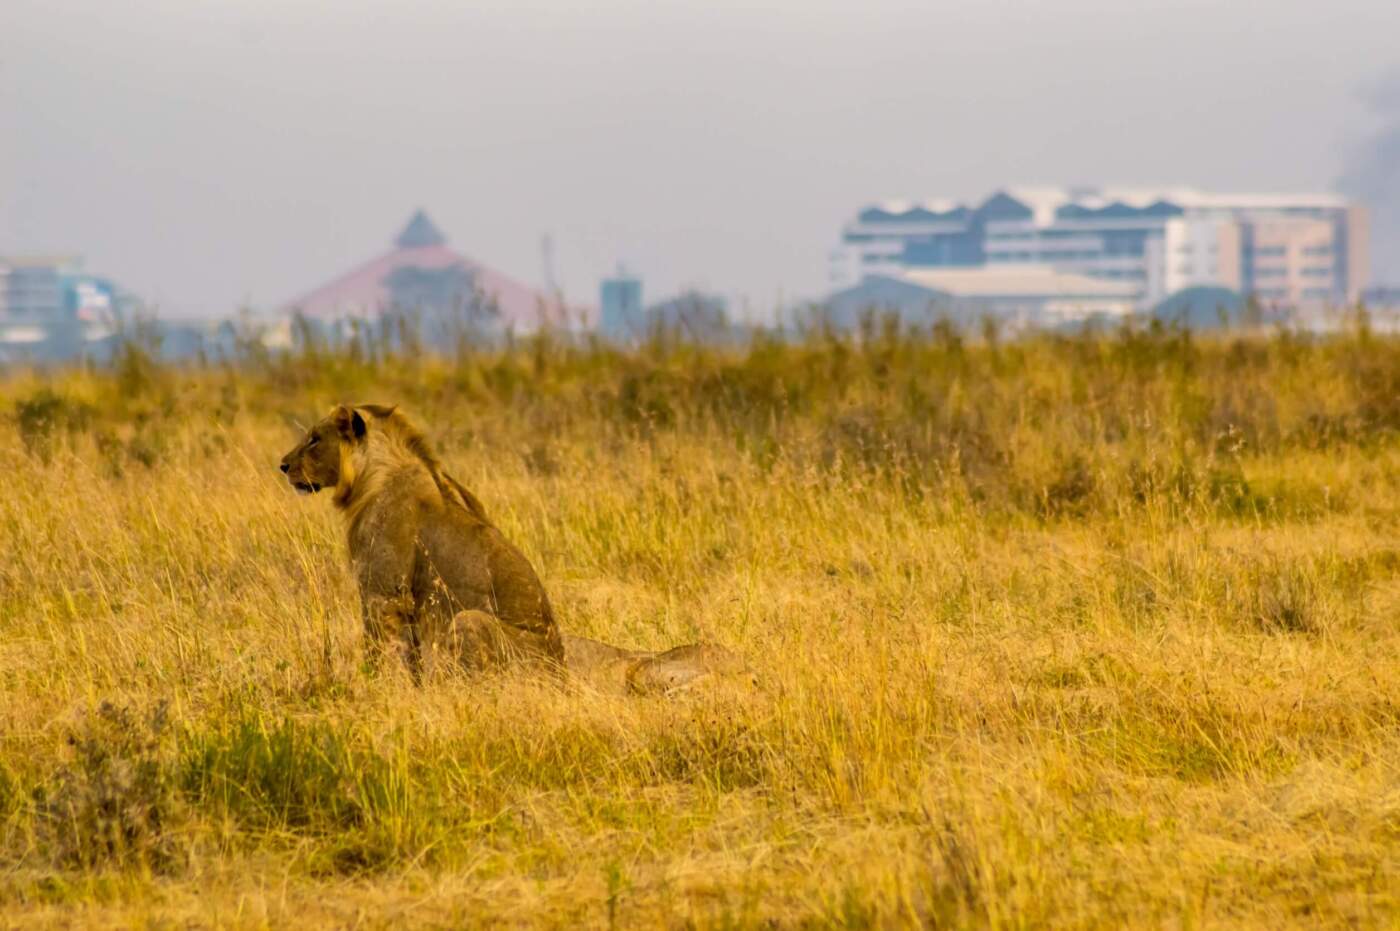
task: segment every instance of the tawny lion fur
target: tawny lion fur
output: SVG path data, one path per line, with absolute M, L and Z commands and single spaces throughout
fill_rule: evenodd
M 360 592 L 367 654 L 373 664 L 386 653 L 399 655 L 417 680 L 436 667 L 461 665 L 472 672 L 518 664 L 571 673 L 597 686 L 640 692 L 675 692 L 714 676 L 752 678 L 743 661 L 723 647 L 698 643 L 659 653 L 629 650 L 560 632 L 544 588 L 526 557 L 492 524 L 479 500 L 444 470 L 423 433 L 393 406 L 339 406 L 282 459 L 281 467 L 289 482 L 303 494 L 333 488 L 333 502 L 345 517 L 349 554 Z

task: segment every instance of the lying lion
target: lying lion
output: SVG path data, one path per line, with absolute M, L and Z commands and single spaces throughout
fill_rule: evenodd
M 474 672 L 520 664 L 570 672 L 598 686 L 645 693 L 672 693 L 717 676 L 752 679 L 743 661 L 723 647 L 697 643 L 658 653 L 628 650 L 585 638 L 561 635 L 544 588 L 526 557 L 491 523 L 477 498 L 444 471 L 423 434 L 393 406 L 338 406 L 281 460 L 281 470 L 298 493 L 309 494 L 333 488 L 333 502 L 346 518 L 349 553 L 360 591 L 368 660 L 374 666 L 385 652 L 399 655 L 417 681 L 437 667 L 456 664 Z

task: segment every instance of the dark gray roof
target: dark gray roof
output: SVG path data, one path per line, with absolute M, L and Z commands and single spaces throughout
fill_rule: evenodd
M 407 225 L 395 240 L 395 245 L 400 248 L 413 248 L 446 245 L 446 240 L 443 235 L 427 216 L 421 208 L 413 216 Z

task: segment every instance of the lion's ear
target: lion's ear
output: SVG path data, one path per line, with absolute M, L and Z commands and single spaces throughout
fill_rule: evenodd
M 362 439 L 367 431 L 367 425 L 360 412 L 346 405 L 340 405 L 332 413 L 331 418 L 342 438 L 349 440 Z

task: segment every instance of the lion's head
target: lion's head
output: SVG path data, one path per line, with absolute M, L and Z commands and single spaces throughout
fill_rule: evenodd
M 367 431 L 367 422 L 359 410 L 341 404 L 330 415 L 310 428 L 301 442 L 282 458 L 280 467 L 290 483 L 299 493 L 309 494 L 337 486 L 347 465 L 345 454 L 350 448 L 364 441 Z

